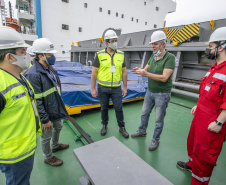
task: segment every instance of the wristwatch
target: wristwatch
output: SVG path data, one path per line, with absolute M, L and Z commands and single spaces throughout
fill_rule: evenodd
M 215 121 L 217 125 L 222 126 L 225 124 L 221 122 L 220 122 L 216 120 L 217 121 Z

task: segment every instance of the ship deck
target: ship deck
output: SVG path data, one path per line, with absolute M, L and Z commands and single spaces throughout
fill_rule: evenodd
M 176 165 L 177 160 L 186 161 L 187 159 L 186 141 L 192 119 L 189 108 L 193 107 L 196 103 L 196 99 L 175 94 L 171 98 L 171 103 L 169 103 L 165 119 L 165 123 L 159 147 L 154 151 L 149 151 L 148 148 L 152 138 L 154 127 L 154 112 L 150 115 L 149 125 L 146 137 L 125 139 L 119 132 L 113 107 L 111 106 L 109 110 L 109 118 L 108 133 L 104 136 L 100 135 L 101 124 L 100 117 L 100 108 L 93 109 L 82 111 L 81 114 L 73 116 L 75 120 L 83 130 L 91 136 L 92 140 L 97 141 L 113 136 L 119 140 L 161 174 L 175 185 L 189 185 L 191 182 L 191 172 L 180 170 Z M 60 142 L 70 144 L 69 149 L 55 153 L 54 155 L 64 161 L 63 165 L 58 167 L 53 167 L 44 163 L 40 144 L 40 139 L 38 136 L 38 145 L 35 156 L 34 168 L 33 169 L 30 181 L 31 185 L 52 185 L 68 185 L 77 184 L 77 182 L 85 173 L 73 153 L 73 149 L 80 147 L 85 145 L 80 141 L 75 142 L 76 135 L 66 122 L 64 125 L 60 137 Z M 124 104 L 123 106 L 126 128 L 130 134 L 136 131 L 140 123 L 140 118 L 143 100 Z M 210 185 L 224 185 L 226 181 L 225 170 L 226 172 L 226 147 L 224 143 L 223 148 L 218 160 L 217 165 L 214 170 L 211 178 Z M 1 185 L 5 184 L 5 178 L 4 174 L 0 173 L 0 183 Z

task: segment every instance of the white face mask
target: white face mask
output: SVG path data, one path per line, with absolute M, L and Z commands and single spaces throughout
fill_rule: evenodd
M 109 43 L 109 47 L 114 50 L 118 49 L 117 48 L 117 42 L 113 42 L 115 43 Z
M 29 68 L 31 60 L 30 56 L 27 54 L 24 56 L 20 56 L 12 54 L 11 55 L 17 59 L 17 61 L 12 63 L 13 64 L 18 66 L 24 70 Z

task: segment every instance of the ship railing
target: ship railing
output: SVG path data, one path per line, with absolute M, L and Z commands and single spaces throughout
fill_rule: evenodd
M 25 25 L 24 26 L 20 26 L 20 33 L 34 35 L 36 35 L 36 27 L 35 26 Z
M 15 7 L 17 8 L 19 13 L 21 13 L 32 14 L 30 15 L 34 14 L 33 7 L 32 7 L 28 5 L 24 4 L 25 5 L 20 5 Z

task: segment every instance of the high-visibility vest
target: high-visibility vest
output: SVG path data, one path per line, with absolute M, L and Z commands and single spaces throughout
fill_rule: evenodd
M 0 163 L 4 163 L 11 164 L 21 161 L 26 158 L 30 156 L 35 152 L 36 146 L 36 134 L 41 135 L 41 123 L 39 119 L 39 129 L 36 133 L 36 116 L 38 116 L 37 109 L 35 109 L 37 106 L 35 99 L 32 107 L 32 102 L 27 90 L 14 76 L 1 69 L 0 70 L 0 96 L 4 97 L 6 101 L 5 107 L 0 114 Z M 28 81 L 27 82 L 34 94 L 32 87 Z
M 98 76 L 97 83 L 103 86 L 112 87 L 116 87 L 121 85 L 120 81 L 122 76 L 122 67 L 124 60 L 124 52 L 117 50 L 116 51 L 113 57 L 113 59 L 105 50 L 105 49 L 98 52 L 97 51 L 97 56 L 99 60 L 100 65 L 98 71 Z M 111 68 L 111 66 L 115 67 L 115 71 L 116 72 L 112 73 Z

